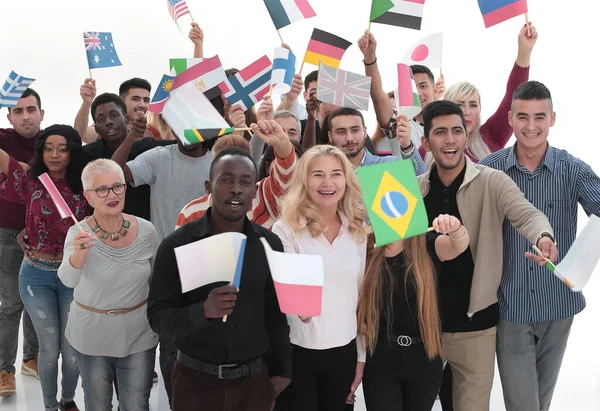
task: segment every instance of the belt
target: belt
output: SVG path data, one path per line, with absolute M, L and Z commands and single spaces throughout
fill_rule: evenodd
M 402 335 L 399 336 L 395 335 L 391 335 L 392 339 L 396 341 L 399 346 L 404 347 L 408 347 L 414 344 L 422 344 L 424 340 L 420 337 L 413 337 Z
M 229 364 L 215 365 L 201 361 L 187 355 L 180 351 L 177 352 L 177 361 L 201 373 L 211 375 L 224 380 L 231 380 L 243 378 L 249 376 L 254 375 L 266 369 L 265 363 L 263 359 L 259 358 L 246 364 Z
M 79 302 L 75 300 L 76 304 L 83 309 L 100 314 L 104 314 L 112 316 L 125 314 L 136 310 L 140 308 L 146 304 L 148 300 L 145 300 L 138 304 L 132 307 L 120 309 L 102 310 L 94 308 L 84 305 Z

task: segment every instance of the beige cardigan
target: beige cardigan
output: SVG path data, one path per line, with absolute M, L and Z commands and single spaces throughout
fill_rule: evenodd
M 540 234 L 544 232 L 554 234 L 546 216 L 529 202 L 516 184 L 504 172 L 473 163 L 466 155 L 466 168 L 464 180 L 457 193 L 457 202 L 462 221 L 470 236 L 470 248 L 475 263 L 470 295 L 469 316 L 497 302 L 497 294 L 502 274 L 503 246 L 503 236 L 502 225 L 506 217 L 519 233 L 535 244 Z M 424 198 L 429 190 L 430 183 L 429 179 L 432 167 L 426 173 L 418 177 L 420 188 Z

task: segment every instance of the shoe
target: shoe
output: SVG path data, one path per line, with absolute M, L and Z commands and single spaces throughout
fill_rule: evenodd
M 21 369 L 21 374 L 31 376 L 36 378 L 39 379 L 38 366 L 38 356 L 37 356 L 32 359 L 28 361 L 23 361 Z
M 158 381 L 158 375 L 156 371 L 154 371 L 153 374 L 153 384 L 157 383 Z
M 59 403 L 59 410 L 62 411 L 80 411 L 76 404 L 73 400 L 68 402 L 64 402 L 64 400 L 61 400 Z
M 15 378 L 14 374 L 3 370 L 0 374 L 0 397 L 8 396 L 16 393 L 16 389 Z

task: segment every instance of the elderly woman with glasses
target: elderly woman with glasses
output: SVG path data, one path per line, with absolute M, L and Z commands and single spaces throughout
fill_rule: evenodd
M 93 214 L 81 222 L 84 232 L 76 228 L 69 230 L 65 242 L 63 262 L 57 274 L 65 285 L 74 289 L 74 297 L 66 330 L 66 337 L 76 351 L 84 392 L 85 410 L 90 411 L 112 409 L 113 381 L 117 385 L 120 410 L 125 411 L 149 410 L 149 398 L 152 385 L 156 346 L 158 339 L 149 326 L 146 314 L 146 304 L 154 256 L 158 247 L 156 231 L 150 222 L 122 212 L 125 200 L 126 185 L 121 167 L 111 160 L 100 159 L 87 164 L 81 176 L 85 197 L 94 210 Z

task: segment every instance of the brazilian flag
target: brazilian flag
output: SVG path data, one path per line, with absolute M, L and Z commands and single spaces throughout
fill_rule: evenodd
M 359 167 L 357 171 L 366 209 L 375 235 L 377 247 L 386 245 L 393 242 L 426 233 L 428 229 L 428 221 L 427 214 L 414 169 L 412 161 L 409 159 L 369 166 Z

